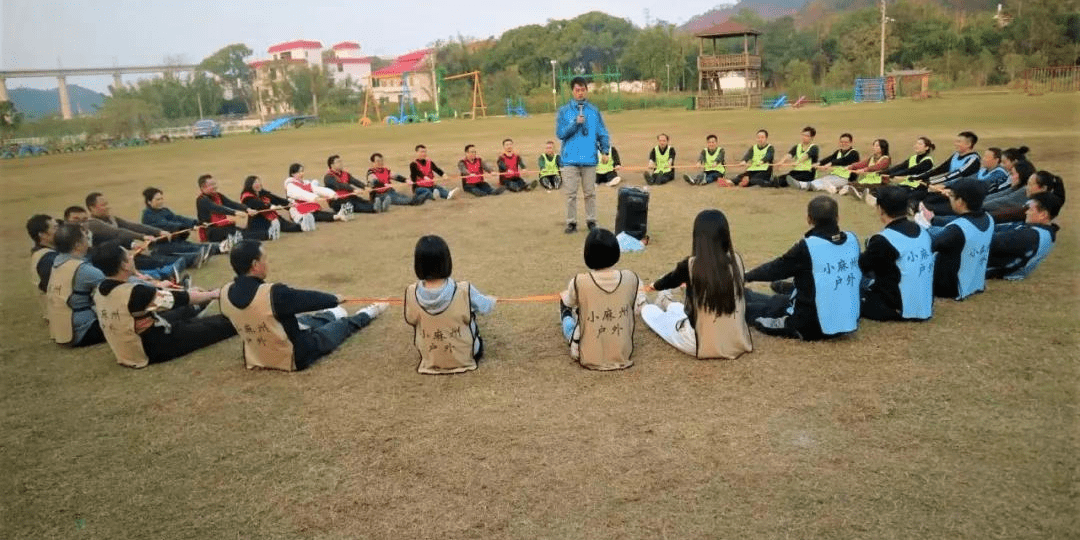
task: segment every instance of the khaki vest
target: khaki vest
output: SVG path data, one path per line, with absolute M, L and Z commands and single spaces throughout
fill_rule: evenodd
M 47 317 L 49 321 L 50 336 L 57 344 L 69 344 L 74 340 L 73 320 L 73 311 L 68 302 L 70 297 L 74 292 L 74 280 L 76 272 L 81 265 L 88 263 L 79 259 L 69 259 L 59 266 L 52 269 L 46 291 Z
M 416 283 L 409 286 L 406 291 L 404 301 L 404 314 L 406 322 L 414 327 L 414 343 L 420 354 L 420 362 L 416 371 L 423 374 L 448 374 L 476 370 L 477 364 L 473 357 L 474 343 L 477 338 L 472 331 L 474 319 L 470 297 L 471 287 L 469 283 L 464 281 L 455 283 L 456 289 L 449 306 L 439 313 L 431 313 L 421 307 L 417 299 Z
M 149 316 L 148 312 L 132 313 L 127 308 L 135 283 L 124 283 L 115 287 L 107 296 L 100 293 L 100 285 L 94 290 L 94 301 L 96 314 L 103 333 L 119 364 L 134 368 L 143 368 L 149 364 L 141 339 L 135 328 L 135 321 Z
M 578 326 L 575 330 L 574 335 L 579 344 L 579 363 L 586 368 L 596 370 L 613 370 L 627 368 L 632 365 L 633 339 L 635 320 L 634 306 L 638 291 L 639 279 L 632 271 L 622 269 L 618 286 L 612 291 L 603 290 L 595 281 L 591 273 L 580 274 L 575 277 L 574 284 L 578 302 Z
M 40 291 L 39 286 L 41 279 L 37 271 L 37 267 L 43 257 L 47 254 L 54 253 L 54 250 L 47 248 L 41 248 L 33 252 L 31 258 L 31 281 L 33 288 L 38 294 L 37 296 L 45 319 L 48 320 L 48 307 L 46 298 L 46 294 Z M 46 282 L 46 292 L 48 289 Z
M 266 283 L 260 285 L 251 304 L 243 309 L 237 307 L 228 300 L 228 293 L 233 283 L 222 286 L 219 299 L 222 313 L 228 318 L 243 340 L 243 355 L 247 369 L 261 368 L 291 371 L 296 371 L 294 351 L 293 346 L 280 322 L 274 317 L 270 296 L 272 284 Z
M 734 359 L 742 354 L 753 350 L 753 344 L 745 318 L 745 296 L 736 299 L 735 312 L 725 315 L 719 315 L 696 305 L 696 318 L 694 330 L 696 337 L 696 356 L 700 359 Z M 736 254 L 739 274 L 736 278 L 741 278 L 745 271 L 741 257 Z M 689 270 L 692 276 L 694 260 L 693 256 L 689 260 Z M 687 298 L 687 302 L 694 301 Z

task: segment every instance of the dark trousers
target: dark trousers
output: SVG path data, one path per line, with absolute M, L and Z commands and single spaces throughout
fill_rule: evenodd
M 521 177 L 517 177 L 515 178 L 511 178 L 504 181 L 500 179 L 500 184 L 506 187 L 508 191 L 515 192 L 521 192 L 526 190 L 527 186 L 526 182 Z
M 262 240 L 269 240 L 269 231 L 272 221 L 263 214 L 250 217 L 248 229 L 245 233 L 246 238 L 249 234 L 258 235 L 255 239 Z M 297 224 L 278 215 L 277 221 L 280 223 L 280 230 L 284 233 L 302 232 L 301 227 Z
M 354 213 L 375 213 L 374 206 L 368 202 L 355 195 L 347 195 L 349 196 L 332 199 L 329 202 L 330 207 L 336 212 L 340 211 L 341 207 L 346 203 L 350 203 L 352 205 Z
M 802 182 L 809 182 L 815 179 L 815 171 L 810 170 L 808 171 L 790 171 L 785 176 L 787 182 L 795 181 Z M 786 185 L 782 180 L 780 185 Z
M 596 173 L 596 184 L 606 184 L 619 175 L 618 171 L 613 170 L 605 173 Z
M 881 295 L 870 289 L 863 289 L 862 294 L 860 312 L 862 318 L 878 321 L 898 321 L 903 320 L 899 310 L 888 306 L 885 299 Z
M 759 171 L 747 171 L 737 176 L 734 181 L 737 184 L 741 185 L 745 179 L 749 181 L 745 187 L 750 187 L 754 186 L 761 187 L 769 187 L 774 185 L 772 178 L 772 167 L 770 167 L 765 170 Z
M 809 340 L 822 338 L 819 330 L 816 336 L 804 329 L 795 328 L 792 323 L 792 319 L 787 310 L 791 300 L 790 295 L 774 295 L 759 293 L 746 288 L 745 292 L 746 308 L 746 319 L 748 323 L 763 333 L 774 336 Z
M 213 242 L 221 242 L 231 235 L 235 234 L 238 229 L 233 225 L 226 226 L 213 226 L 205 228 L 208 241 Z
M 382 193 L 371 192 L 372 200 L 385 196 L 389 197 L 393 205 L 413 205 L 415 200 L 419 200 L 415 196 L 411 197 L 396 191 L 393 187 Z
M 463 183 L 463 189 L 467 192 L 475 196 L 481 197 L 479 196 L 497 195 L 501 193 L 501 191 L 497 191 L 487 182 L 482 181 L 474 184 Z
M 350 336 L 369 324 L 371 320 L 367 314 L 362 313 L 337 320 L 331 312 L 321 312 L 314 314 L 297 317 L 298 322 L 310 328 L 303 331 L 301 339 L 302 343 L 293 343 L 296 357 L 296 369 L 301 370 L 310 366 L 319 358 L 333 351 L 345 341 Z
M 662 185 L 672 181 L 675 177 L 674 169 L 663 173 L 646 173 L 645 175 L 646 183 L 654 185 Z
M 549 176 L 541 176 L 539 179 L 540 184 L 547 190 L 556 190 L 561 188 L 562 184 L 562 180 L 560 175 L 553 175 Z M 598 179 L 602 175 L 597 175 Z
M 194 310 L 187 306 L 161 314 L 164 318 L 170 322 L 171 328 L 167 334 L 164 328 L 153 327 L 142 335 L 143 346 L 150 363 L 159 363 L 180 357 L 238 334 L 227 318 L 222 315 L 213 315 L 202 318 L 194 318 Z
M 700 173 L 694 177 L 694 180 L 700 183 L 700 185 L 705 185 L 713 183 L 719 180 L 723 175 L 718 171 L 706 171 L 701 173 Z
M 69 346 L 74 347 L 81 347 L 103 343 L 107 340 L 106 339 L 98 321 L 96 319 L 92 324 L 92 325 L 79 341 L 70 343 Z

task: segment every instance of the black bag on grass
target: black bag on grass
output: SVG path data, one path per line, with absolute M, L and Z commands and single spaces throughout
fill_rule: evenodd
M 639 240 L 643 240 L 647 234 L 648 209 L 650 193 L 634 187 L 624 187 L 619 189 L 618 196 L 617 211 L 615 223 L 615 233 L 624 232 Z

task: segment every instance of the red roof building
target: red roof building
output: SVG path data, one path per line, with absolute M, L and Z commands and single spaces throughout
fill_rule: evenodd
M 413 52 L 397 57 L 391 65 L 377 71 L 372 74 L 372 78 L 390 78 L 395 77 L 399 78 L 404 72 L 413 72 L 418 69 L 424 71 L 430 71 L 430 66 L 426 66 L 422 65 L 433 50 L 431 49 L 426 49 Z

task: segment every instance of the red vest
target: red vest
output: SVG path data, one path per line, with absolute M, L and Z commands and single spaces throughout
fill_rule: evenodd
M 435 185 L 434 177 L 432 172 L 433 162 L 430 160 L 425 160 L 426 164 L 416 160 L 415 163 L 422 174 L 423 178 L 415 180 L 414 184 L 419 187 L 431 188 Z
M 259 196 L 254 193 L 249 191 L 246 191 L 241 194 L 241 203 L 249 199 L 257 199 L 269 207 L 271 204 L 269 197 L 265 196 Z M 271 221 L 278 219 L 277 213 L 272 211 L 268 211 L 258 214 Z
M 348 186 L 349 184 L 348 180 L 349 176 L 347 172 L 343 170 L 339 173 L 335 172 L 333 169 L 329 169 L 327 174 L 332 176 L 336 178 L 340 184 Z M 335 190 L 336 195 L 339 197 L 344 197 L 352 194 L 352 190 Z
M 371 190 L 376 193 L 384 193 L 393 187 L 390 185 L 391 173 L 390 169 L 386 168 L 377 169 L 373 168 L 368 170 L 368 174 L 376 176 L 377 180 Z
M 210 226 L 217 226 L 215 224 L 220 222 L 231 216 L 222 214 L 210 213 Z M 203 195 L 219 206 L 222 206 L 222 196 L 216 192 L 212 194 L 203 193 Z M 199 240 L 202 242 L 208 242 L 208 234 L 205 228 L 199 228 L 198 231 Z
M 510 156 L 504 154 L 500 156 L 507 169 L 507 171 L 500 176 L 503 178 L 508 179 L 520 177 L 519 171 L 521 159 L 519 155 L 517 154 Z
M 472 161 L 472 162 L 466 159 L 462 161 L 470 174 L 466 176 L 464 180 L 468 184 L 477 184 L 483 181 L 483 174 L 482 159 L 477 159 Z

